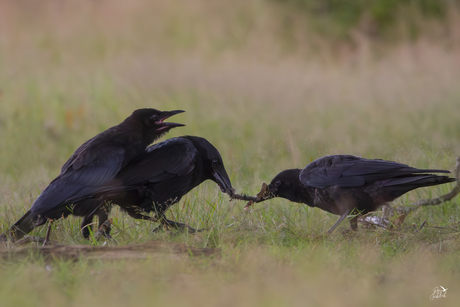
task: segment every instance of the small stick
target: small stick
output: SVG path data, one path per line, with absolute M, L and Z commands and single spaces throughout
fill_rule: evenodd
M 429 227 L 439 229 L 449 230 L 455 232 L 460 232 L 458 229 L 445 227 L 439 226 L 426 226 Z
M 242 194 L 243 195 L 234 193 L 231 195 L 230 196 L 230 200 L 238 200 L 251 201 L 255 201 L 257 198 L 253 196 L 250 196 Z
M 423 199 L 415 202 L 410 205 L 406 206 L 401 206 L 394 208 L 399 212 L 403 213 L 408 214 L 419 209 L 420 207 L 438 205 L 450 200 L 460 193 L 460 157 L 457 157 L 457 160 L 455 172 L 455 176 L 457 180 L 457 185 L 448 193 L 439 197 L 432 199 Z
M 427 220 L 426 220 L 420 225 L 419 229 L 414 232 L 416 232 L 420 231 L 427 223 Z

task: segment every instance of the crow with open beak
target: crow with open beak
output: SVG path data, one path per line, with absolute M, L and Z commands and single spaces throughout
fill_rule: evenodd
M 69 209 L 70 205 L 82 199 L 89 197 L 100 190 L 100 188 L 112 180 L 131 162 L 144 153 L 147 146 L 174 127 L 184 126 L 183 124 L 163 122 L 164 120 L 176 114 L 184 112 L 180 110 L 163 112 L 155 109 L 137 109 L 121 123 L 102 132 L 84 143 L 77 149 L 63 166 L 60 173 L 39 196 L 28 211 L 9 229 L 5 235 L 0 236 L 0 240 L 4 240 L 8 237 L 13 241 L 18 240 L 38 226 L 43 225 L 48 219 L 55 220 L 70 214 L 85 216 L 96 209 L 95 208 L 72 206 L 72 210 Z

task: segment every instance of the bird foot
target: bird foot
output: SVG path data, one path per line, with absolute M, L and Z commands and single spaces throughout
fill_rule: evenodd
M 99 238 L 112 239 L 112 237 L 110 234 L 112 222 L 112 219 L 109 219 L 105 221 L 104 222 L 94 234 L 94 238 L 97 240 L 101 239 Z
M 100 230 L 96 231 L 95 235 L 94 236 L 96 240 L 100 240 L 102 238 L 109 239 L 113 239 L 113 238 L 110 234 L 103 231 L 98 231 Z

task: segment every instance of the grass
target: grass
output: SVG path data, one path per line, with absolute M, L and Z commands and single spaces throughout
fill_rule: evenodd
M 61 166 L 78 146 L 97 133 L 120 122 L 136 108 L 185 109 L 176 119 L 188 126 L 173 130 L 167 137 L 189 134 L 205 137 L 219 149 L 236 192 L 253 194 L 281 170 L 296 167 L 301 168 L 320 155 L 344 153 L 398 161 L 417 167 L 453 169 L 460 150 L 459 92 L 460 64 L 456 26 L 450 29 L 451 44 L 446 48 L 424 38 L 376 54 L 365 40 L 360 40 L 356 49 L 337 48 L 336 53 L 314 51 L 318 47 L 329 43 L 299 36 L 299 28 L 292 29 L 293 45 L 280 37 L 283 12 L 269 2 L 255 1 L 198 2 L 192 6 L 177 0 L 151 4 L 145 1 L 77 3 L 48 2 L 42 5 L 25 1 L 0 3 L 0 159 L 0 232 L 4 231 L 28 209 L 39 194 L 59 172 Z M 287 305 L 425 306 L 437 304 L 456 306 L 459 300 L 459 233 L 431 227 L 414 232 L 425 219 L 429 226 L 458 227 L 460 217 L 458 197 L 440 207 L 424 208 L 406 218 L 406 228 L 400 231 L 362 230 L 355 234 L 323 234 L 338 218 L 320 210 L 278 199 L 256 205 L 250 213 L 243 210 L 244 203 L 230 202 L 213 183 L 207 182 L 191 192 L 168 212 L 168 217 L 198 227 L 212 227 L 209 231 L 194 235 L 151 234 L 154 224 L 133 220 L 119 211 L 113 212 L 115 240 L 122 245 L 155 239 L 221 249 L 221 258 L 164 258 L 113 262 L 82 259 L 72 262 L 32 257 L 28 260 L 0 261 L 0 297 L 2 306 L 76 306 L 98 304 L 117 306 L 163 304 L 196 306 L 211 305 L 273 306 Z M 84 241 L 79 234 L 79 219 L 71 218 L 57 222 L 51 238 L 65 244 L 104 244 Z M 451 186 L 447 185 L 413 191 L 394 202 L 399 205 L 446 193 Z M 440 285 L 449 289 L 446 297 L 429 301 L 433 288 Z M 35 230 L 34 234 L 44 236 L 44 227 Z
M 350 38 L 357 29 L 369 36 L 380 39 L 411 39 L 415 38 L 420 34 L 421 30 L 426 30 L 425 24 L 430 21 L 436 21 L 439 25 L 448 20 L 447 12 L 451 9 L 456 10 L 457 1 L 443 2 L 432 0 L 410 1 L 377 0 L 365 1 L 351 1 L 332 0 L 328 1 L 302 0 L 275 0 L 285 6 L 291 6 L 303 13 L 308 21 L 310 26 L 323 35 L 343 39 Z M 406 31 L 394 31 L 398 28 L 402 28 Z M 403 33 L 405 36 L 397 37 Z

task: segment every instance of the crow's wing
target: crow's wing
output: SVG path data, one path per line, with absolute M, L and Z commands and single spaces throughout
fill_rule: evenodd
M 125 190 L 132 189 L 144 184 L 160 182 L 172 178 L 180 176 L 185 176 L 194 170 L 196 166 L 197 156 L 198 152 L 189 140 L 180 138 L 174 138 L 149 147 L 146 150 L 141 156 L 131 163 L 110 182 L 104 187 L 101 192 L 112 191 L 120 189 Z
M 126 153 L 125 149 L 112 145 L 102 145 L 95 148 L 86 148 L 68 164 L 66 169 L 55 179 L 49 185 L 36 200 L 30 210 L 39 214 L 52 210 L 63 203 L 69 203 L 85 197 L 101 186 L 113 179 L 126 163 Z
M 105 146 L 96 150 L 94 150 L 85 152 L 84 155 L 79 156 L 60 177 L 72 183 L 79 183 L 88 186 L 100 186 L 113 179 L 127 163 L 126 150 L 123 148 L 112 146 Z
M 412 168 L 407 165 L 399 163 L 377 159 L 366 159 L 349 155 L 335 155 L 331 156 L 326 156 L 318 159 L 309 164 L 300 174 L 299 178 L 303 185 L 320 188 L 325 188 L 334 185 L 347 188 L 350 187 L 360 187 L 373 182 L 402 176 L 406 176 L 417 173 L 426 173 L 430 172 L 443 173 L 449 173 L 449 171 L 439 170 L 427 170 Z
M 62 167 L 61 170 L 61 174 L 66 172 L 73 163 L 78 157 L 82 155 L 87 151 L 90 144 L 95 138 L 94 136 L 93 138 L 89 139 L 78 148 L 77 149 L 66 162 Z
M 96 160 L 103 158 L 107 155 L 109 155 L 112 150 L 129 146 L 123 138 L 120 140 L 120 132 L 116 126 L 108 129 L 98 134 L 81 145 L 77 149 L 61 168 L 61 175 L 70 169 L 77 170 L 82 167 L 90 164 Z

